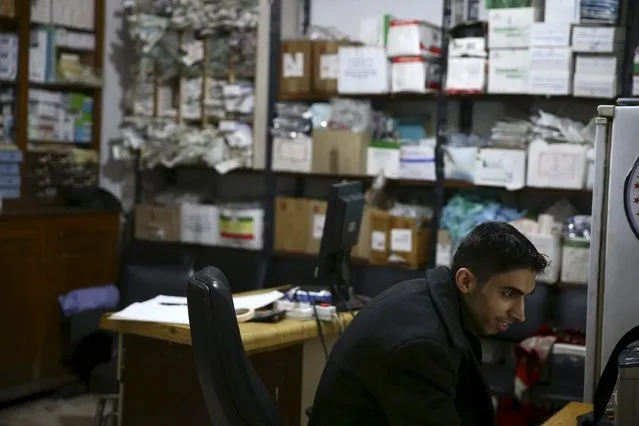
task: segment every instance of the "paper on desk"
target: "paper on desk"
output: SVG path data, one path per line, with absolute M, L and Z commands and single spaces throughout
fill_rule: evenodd
M 189 325 L 187 302 L 186 297 L 178 297 L 161 295 L 144 302 L 134 303 L 122 310 L 110 316 L 110 318 L 116 320 L 150 322 Z M 283 293 L 275 290 L 267 293 L 245 296 L 233 297 L 234 303 L 236 309 L 242 308 L 257 309 L 264 307 L 283 297 Z

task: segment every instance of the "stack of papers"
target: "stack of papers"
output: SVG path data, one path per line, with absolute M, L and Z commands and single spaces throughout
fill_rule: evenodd
M 185 325 L 189 324 L 187 300 L 185 297 L 179 297 L 160 295 L 152 299 L 142 302 L 134 303 L 119 312 L 112 314 L 110 318 L 116 320 L 150 322 Z M 238 296 L 233 298 L 234 304 L 236 309 L 244 308 L 249 309 L 260 309 L 282 298 L 284 294 L 276 290 L 265 293 L 246 296 Z

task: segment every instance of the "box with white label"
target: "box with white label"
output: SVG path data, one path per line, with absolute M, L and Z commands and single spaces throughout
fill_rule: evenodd
M 435 181 L 435 139 L 431 138 L 412 144 L 402 144 L 400 151 L 400 158 L 399 179 L 409 179 L 429 181 Z
M 580 14 L 581 0 L 545 0 L 545 14 L 544 18 L 547 23 L 571 23 L 575 24 L 580 22 Z
M 217 206 L 186 203 L 181 205 L 180 224 L 180 242 L 199 244 L 210 246 L 217 246 L 220 242 L 219 217 L 219 210 Z
M 372 140 L 367 149 L 367 175 L 376 176 L 382 174 L 388 178 L 395 179 L 399 177 L 400 159 L 400 144 L 398 141 L 386 140 Z
M 529 93 L 537 95 L 549 95 L 559 96 L 572 94 L 572 83 L 573 75 L 570 70 L 560 71 L 548 71 L 534 70 L 530 72 L 530 80 Z
M 392 58 L 391 73 L 391 93 L 429 93 L 439 89 L 440 85 L 440 67 L 438 63 L 429 60 L 423 57 L 415 56 L 410 57 L 398 57 Z
M 430 230 L 427 222 L 411 217 L 402 217 L 392 215 L 390 222 L 388 263 L 402 265 L 412 269 L 421 267 L 427 262 L 430 236 Z
M 441 55 L 441 28 L 424 21 L 416 20 L 402 20 L 394 19 L 390 21 L 388 33 L 387 48 L 387 53 L 389 57 L 407 56 L 434 56 L 436 57 Z
M 286 171 L 307 173 L 311 171 L 312 164 L 313 142 L 312 138 L 302 135 L 296 138 L 273 137 L 272 169 L 276 171 Z
M 531 8 L 519 8 L 493 9 L 489 10 L 488 31 L 488 45 L 489 49 L 500 48 L 526 48 L 530 46 L 532 29 L 533 23 L 541 21 L 543 9 L 539 8 L 533 7 Z
M 530 68 L 534 71 L 559 72 L 572 72 L 573 57 L 572 50 L 568 47 L 532 47 L 530 50 Z
M 571 43 L 571 33 L 572 27 L 570 23 L 560 23 L 538 22 L 534 22 L 532 27 L 530 43 L 531 47 L 570 47 Z
M 308 238 L 308 242 L 306 252 L 310 254 L 318 254 L 323 233 L 327 206 L 327 202 L 322 200 L 309 200 L 309 214 L 308 223 L 309 227 Z
M 390 88 L 390 63 L 386 55 L 385 49 L 381 47 L 356 46 L 347 46 L 339 48 L 339 67 L 338 92 L 342 94 L 377 94 L 388 93 Z
M 496 148 L 479 148 L 475 164 L 474 179 L 474 184 L 479 185 L 501 187 L 511 190 L 517 190 L 525 187 L 526 169 L 526 151 L 518 149 Z
M 577 54 L 575 60 L 575 73 L 583 75 L 594 75 L 607 76 L 618 75 L 622 62 L 621 57 L 613 54 L 608 55 L 604 54 Z
M 572 47 L 574 52 L 585 53 L 613 53 L 622 49 L 625 41 L 625 32 L 623 27 L 612 27 L 585 25 L 577 25 L 573 27 L 572 42 Z
M 312 44 L 311 40 L 283 40 L 281 44 L 280 87 L 280 93 L 285 94 L 305 94 L 310 93 L 312 86 Z
M 530 53 L 529 49 L 500 49 L 496 50 L 490 50 L 489 56 L 488 73 L 488 92 L 508 94 L 513 93 L 528 93 L 529 87 L 530 61 Z
M 533 187 L 543 187 L 573 189 L 582 189 L 585 183 L 588 146 L 584 145 L 565 143 L 549 143 L 541 139 L 536 139 L 529 144 L 528 152 L 527 185 Z
M 619 82 L 615 76 L 589 75 L 579 74 L 575 73 L 573 84 L 573 96 L 578 97 L 586 97 L 612 99 L 618 95 L 620 91 Z
M 487 62 L 486 58 L 463 57 L 448 58 L 448 72 L 446 80 L 446 91 L 450 94 L 476 94 L 485 92 L 487 80 Z

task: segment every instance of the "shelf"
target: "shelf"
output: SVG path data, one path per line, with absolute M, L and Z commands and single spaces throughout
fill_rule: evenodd
M 75 91 L 90 91 L 99 90 L 102 88 L 101 85 L 94 85 L 78 83 L 54 82 L 38 83 L 40 82 L 29 82 L 29 87 L 32 88 L 47 90 L 58 91 L 74 90 Z
M 348 94 L 328 94 L 312 93 L 310 94 L 280 94 L 278 100 L 284 102 L 306 102 L 327 101 L 334 97 L 349 98 L 363 98 L 375 100 L 427 101 L 437 100 L 438 93 L 398 93 L 376 94 L 362 94 L 358 95 Z M 534 95 L 535 94 L 493 94 L 486 93 L 482 94 L 464 94 L 446 95 L 446 99 L 450 100 L 465 101 L 485 101 L 508 102 L 523 100 L 531 102 L 547 100 L 608 103 L 616 101 L 615 99 L 566 96 Z
M 317 254 L 313 254 L 301 252 L 286 251 L 280 250 L 275 250 L 273 253 L 273 257 L 281 259 L 302 260 L 316 260 L 318 256 Z M 373 265 L 369 263 L 368 259 L 364 258 L 353 257 L 350 261 L 354 265 L 361 265 L 374 268 L 388 268 L 399 269 L 411 271 L 417 270 L 421 268 L 409 268 L 405 266 L 398 264 L 377 265 Z

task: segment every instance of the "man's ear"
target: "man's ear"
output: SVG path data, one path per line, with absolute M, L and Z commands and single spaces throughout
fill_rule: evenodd
M 457 287 L 462 294 L 467 294 L 471 292 L 475 288 L 477 281 L 474 275 L 469 269 L 465 268 L 460 268 L 455 275 L 455 282 Z

